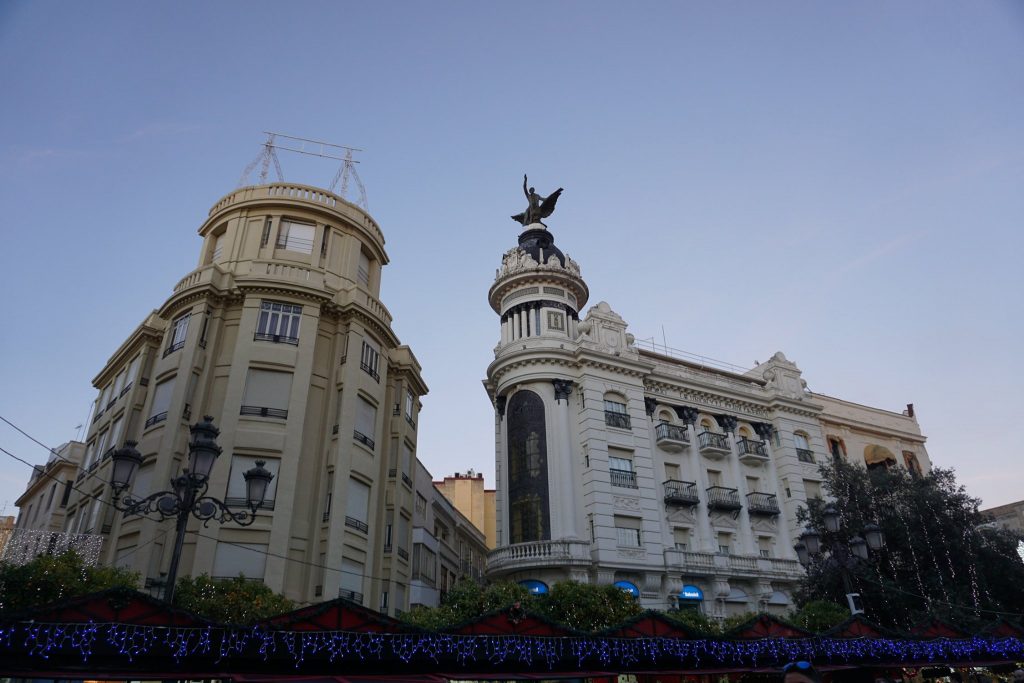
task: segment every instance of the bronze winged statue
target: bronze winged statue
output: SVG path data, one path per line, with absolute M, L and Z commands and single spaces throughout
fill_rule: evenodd
M 533 187 L 528 188 L 527 175 L 524 173 L 523 189 L 528 201 L 528 207 L 524 212 L 510 217 L 525 227 L 534 223 L 544 224 L 541 219 L 546 218 L 552 214 L 558 199 L 564 188 L 560 188 L 547 197 L 542 197 L 536 193 Z

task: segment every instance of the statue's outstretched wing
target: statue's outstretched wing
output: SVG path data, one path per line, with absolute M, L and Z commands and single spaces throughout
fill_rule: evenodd
M 560 188 L 544 199 L 540 206 L 540 218 L 548 218 L 553 212 L 557 201 L 560 195 L 563 191 L 563 188 Z
M 511 216 L 511 218 L 522 225 L 526 226 L 526 211 L 516 215 Z

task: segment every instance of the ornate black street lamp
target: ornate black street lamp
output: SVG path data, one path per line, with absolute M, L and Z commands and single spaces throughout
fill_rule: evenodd
M 800 536 L 799 541 L 794 547 L 801 565 L 808 568 L 814 565 L 837 567 L 841 574 L 846 595 L 851 614 L 863 613 L 863 609 L 859 594 L 854 592 L 850 572 L 857 564 L 868 561 L 870 556 L 869 551 L 878 551 L 884 546 L 884 535 L 882 530 L 877 524 L 868 524 L 862 531 L 863 536 L 855 535 L 845 543 L 837 539 L 833 540 L 827 549 L 822 549 L 821 536 L 813 527 L 808 526 Z M 822 519 L 827 533 L 835 535 L 840 529 L 840 513 L 833 503 L 829 503 L 822 511 Z
M 189 445 L 188 468 L 170 482 L 172 490 L 158 492 L 141 499 L 134 499 L 129 495 L 121 496 L 130 483 L 134 473 L 143 460 L 134 441 L 126 441 L 124 447 L 117 450 L 111 456 L 113 461 L 112 484 L 114 489 L 113 502 L 115 508 L 129 515 L 158 516 L 160 520 L 176 518 L 176 539 L 166 580 L 165 599 L 169 604 L 173 600 L 177 572 L 189 515 L 194 516 L 206 526 L 212 521 L 223 523 L 231 521 L 243 526 L 251 525 L 255 520 L 255 513 L 264 500 L 268 486 L 275 475 L 263 468 L 265 461 L 256 461 L 256 466 L 243 473 L 247 489 L 247 504 L 251 511 L 232 512 L 221 500 L 206 495 L 210 472 L 223 449 L 215 442 L 220 430 L 212 424 L 212 416 L 204 416 L 203 420 L 190 427 L 192 439 Z

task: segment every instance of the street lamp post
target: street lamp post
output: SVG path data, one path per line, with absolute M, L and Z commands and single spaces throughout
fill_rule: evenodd
M 839 568 L 851 615 L 864 612 L 859 593 L 854 593 L 850 572 L 851 568 L 862 562 L 867 562 L 869 558 L 869 551 L 879 551 L 884 544 L 884 533 L 877 524 L 868 524 L 862 531 L 862 535 L 855 535 L 846 543 L 834 538 L 827 549 L 829 556 L 825 557 L 825 551 L 822 547 L 820 533 L 810 526 L 799 536 L 799 541 L 794 547 L 801 565 L 808 569 L 812 564 L 831 563 Z M 827 532 L 834 535 L 840 530 L 840 514 L 834 504 L 830 503 L 822 510 L 822 519 Z
M 223 501 L 206 495 L 210 472 L 223 449 L 215 442 L 220 430 L 215 427 L 211 416 L 204 416 L 203 420 L 190 427 L 192 438 L 190 442 L 188 467 L 178 476 L 171 480 L 171 490 L 159 491 L 141 499 L 135 499 L 128 495 L 121 496 L 129 485 L 133 475 L 143 459 L 134 441 L 126 441 L 124 446 L 112 454 L 113 467 L 112 478 L 114 507 L 127 515 L 158 516 L 161 521 L 176 518 L 176 536 L 165 588 L 165 601 L 171 603 L 174 596 L 176 577 L 189 516 L 194 516 L 206 526 L 212 521 L 223 523 L 231 521 L 243 526 L 251 525 L 255 520 L 255 512 L 263 502 L 269 485 L 274 475 L 264 468 L 265 461 L 256 461 L 256 466 L 243 473 L 247 491 L 247 504 L 250 511 L 233 512 Z

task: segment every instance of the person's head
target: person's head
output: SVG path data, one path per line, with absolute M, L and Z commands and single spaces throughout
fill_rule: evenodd
M 1024 683 L 1024 669 L 1018 669 L 1013 672 L 1013 679 L 1014 683 Z
M 822 678 L 820 674 L 809 661 L 793 661 L 783 667 L 783 672 L 784 676 L 783 683 L 822 683 Z

